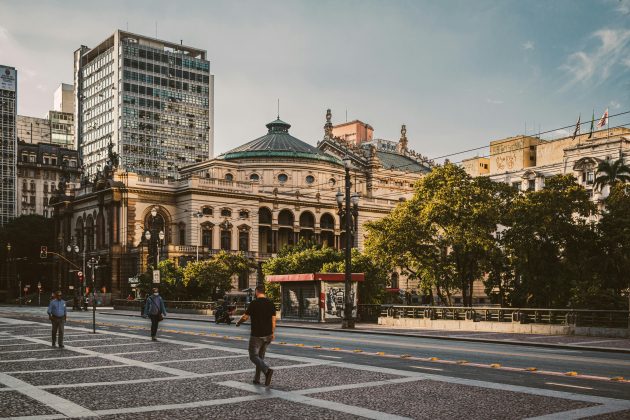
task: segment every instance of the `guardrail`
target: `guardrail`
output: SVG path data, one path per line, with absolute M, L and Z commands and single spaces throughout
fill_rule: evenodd
M 584 327 L 629 328 L 629 311 L 617 310 L 556 309 L 532 308 L 459 307 L 425 306 L 381 305 L 380 317 L 411 318 L 438 320 L 469 320 L 477 322 L 512 322 L 540 324 L 565 325 Z

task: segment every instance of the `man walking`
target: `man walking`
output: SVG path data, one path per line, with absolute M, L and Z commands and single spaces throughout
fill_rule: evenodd
M 255 294 L 256 299 L 251 302 L 242 316 L 236 324 L 237 327 L 251 317 L 251 333 L 248 347 L 250 360 L 256 365 L 256 371 L 253 383 L 260 384 L 260 376 L 261 372 L 265 374 L 265 385 L 269 386 L 274 371 L 265 363 L 264 358 L 267 347 L 274 338 L 274 334 L 276 325 L 276 311 L 274 303 L 265 296 L 265 289 L 263 284 L 256 286 Z
M 50 301 L 47 311 L 50 320 L 52 324 L 52 346 L 55 347 L 57 340 L 57 334 L 58 338 L 59 348 L 64 348 L 63 342 L 64 330 L 64 325 L 67 317 L 66 304 L 65 300 L 62 299 L 62 291 L 57 291 L 54 295 L 54 299 Z
M 145 306 L 144 311 L 143 318 L 148 316 L 151 320 L 151 337 L 153 341 L 157 341 L 156 336 L 159 322 L 163 320 L 164 316 L 167 314 L 165 308 L 164 302 L 160 295 L 157 288 L 153 288 L 153 295 L 147 297 Z

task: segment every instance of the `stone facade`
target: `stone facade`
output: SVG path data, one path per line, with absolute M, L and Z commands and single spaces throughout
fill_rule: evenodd
M 290 126 L 279 119 L 267 125 L 268 134 L 210 160 L 181 168 L 180 179 L 152 178 L 118 170 L 112 171 L 111 176 L 83 186 L 73 195 L 59 195 L 55 205 L 58 246 L 61 251 L 70 243 L 86 250 L 86 257 L 100 256 L 101 267 L 96 274 L 96 284 L 117 296 L 129 293 L 128 279 L 142 272 L 157 259 L 171 259 L 178 264 L 211 255 L 222 250 L 244 253 L 260 265 L 265 260 L 275 255 L 283 246 L 296 243 L 301 237 L 339 249 L 345 247 L 346 239 L 335 196 L 344 188 L 345 170 L 344 163 L 339 157 L 350 157 L 352 190 L 360 195 L 355 246 L 363 247 L 364 223 L 386 216 L 398 202 L 411 196 L 414 182 L 430 170 L 430 164 L 416 153 L 406 151 L 406 155 L 380 150 L 373 144 L 364 147 L 349 146 L 344 141 L 331 137 L 330 117 L 325 128 L 326 135 L 316 148 L 291 136 L 288 131 Z M 262 279 L 260 270 L 233 279 L 233 288 L 242 289 L 253 286 Z M 55 276 L 65 288 L 62 262 L 57 264 Z M 150 241 L 142 236 L 148 230 L 152 233 Z M 164 241 L 157 241 L 159 231 L 164 232 Z

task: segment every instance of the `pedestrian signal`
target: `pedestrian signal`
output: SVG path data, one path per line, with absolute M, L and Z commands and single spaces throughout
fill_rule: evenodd
M 45 259 L 47 258 L 47 246 L 41 246 L 40 249 L 40 258 Z

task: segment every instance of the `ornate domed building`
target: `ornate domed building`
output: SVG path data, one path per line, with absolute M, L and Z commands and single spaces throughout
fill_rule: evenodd
M 130 289 L 128 281 L 157 260 L 172 259 L 177 265 L 196 258 L 201 259 L 220 251 L 243 252 L 259 264 L 286 245 L 294 244 L 301 238 L 343 249 L 347 239 L 338 211 L 336 196 L 344 187 L 345 165 L 349 165 L 353 192 L 360 196 L 354 245 L 363 248 L 363 223 L 387 215 L 399 201 L 411 195 L 415 181 L 429 171 L 431 163 L 408 149 L 404 125 L 400 142 L 375 141 L 351 144 L 333 135 L 330 110 L 328 111 L 324 138 L 315 147 L 291 135 L 290 124 L 278 119 L 267 124 L 266 134 L 207 161 L 181 168 L 179 180 L 145 177 L 129 172 L 113 171 L 112 181 L 84 185 L 73 197 L 63 197 L 55 206 L 57 237 L 60 254 L 70 244 L 78 244 L 89 256 L 100 256 L 102 265 L 96 281 L 115 296 L 128 293 Z M 234 287 L 242 290 L 263 280 L 259 269 L 233 279 Z M 56 267 L 56 280 L 63 288 L 73 283 L 66 278 L 67 268 L 60 259 Z

